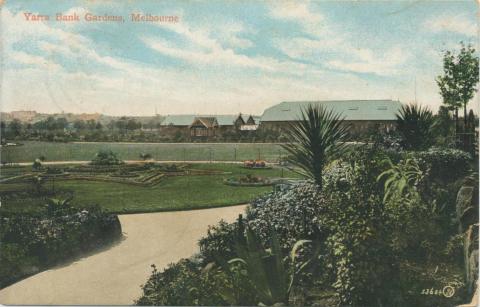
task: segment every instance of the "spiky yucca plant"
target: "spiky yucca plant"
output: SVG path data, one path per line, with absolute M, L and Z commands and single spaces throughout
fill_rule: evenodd
M 322 176 L 325 165 L 332 159 L 338 158 L 345 151 L 345 143 L 343 142 L 347 134 L 347 127 L 343 124 L 343 118 L 331 110 L 326 110 L 323 106 L 313 105 L 308 105 L 302 112 L 300 120 L 292 123 L 287 131 L 290 142 L 282 146 L 290 154 L 288 159 L 291 163 L 300 168 L 303 175 L 313 179 L 320 188 L 322 188 Z
M 312 242 L 309 240 L 300 240 L 295 243 L 287 257 L 284 257 L 276 234 L 272 229 L 270 243 L 271 247 L 267 249 L 263 246 L 259 237 L 249 226 L 246 230 L 246 239 L 237 241 L 236 252 L 239 256 L 226 262 L 219 257 L 218 260 L 222 269 L 229 277 L 231 284 L 223 284 L 219 292 L 225 300 L 233 305 L 245 305 L 246 301 L 239 297 L 239 288 L 244 288 L 248 294 L 249 299 L 256 299 L 259 306 L 269 306 L 273 305 L 288 306 L 290 301 L 290 295 L 299 275 L 318 257 L 318 248 L 310 259 L 300 261 L 298 258 L 298 252 L 303 246 Z M 241 287 L 238 283 L 242 283 Z
M 397 115 L 397 128 L 402 137 L 402 144 L 405 149 L 412 150 L 424 150 L 431 146 L 434 140 L 433 128 L 435 121 L 432 111 L 425 107 L 420 106 L 416 104 L 403 105 L 402 107 Z

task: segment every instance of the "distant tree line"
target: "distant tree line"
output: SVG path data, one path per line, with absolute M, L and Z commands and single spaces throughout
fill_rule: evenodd
M 167 132 L 163 131 L 162 127 L 158 121 L 153 120 L 143 123 L 133 118 L 123 117 L 112 120 L 106 124 L 95 120 L 81 120 L 69 121 L 65 118 L 52 116 L 34 123 L 25 123 L 16 119 L 10 122 L 0 121 L 1 139 L 3 144 L 9 141 L 20 141 L 24 140 L 39 141 L 61 142 L 78 141 L 90 141 L 117 142 L 121 141 L 138 142 L 190 142 L 189 130 L 185 127 L 185 131 Z M 233 129 L 227 130 L 208 140 L 215 142 L 272 142 L 285 141 L 285 135 L 278 131 L 261 129 L 254 131 L 238 131 Z

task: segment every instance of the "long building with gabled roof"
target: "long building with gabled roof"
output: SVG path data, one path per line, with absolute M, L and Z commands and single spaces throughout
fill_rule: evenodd
M 388 131 L 395 128 L 396 116 L 402 105 L 401 101 L 389 100 L 324 100 L 322 101 L 300 101 L 282 102 L 266 109 L 260 119 L 260 125 L 261 129 L 281 130 L 285 128 L 289 122 L 300 120 L 302 110 L 309 105 L 320 105 L 340 115 L 350 127 L 350 132 L 354 134 L 368 131 L 371 128 L 383 129 Z

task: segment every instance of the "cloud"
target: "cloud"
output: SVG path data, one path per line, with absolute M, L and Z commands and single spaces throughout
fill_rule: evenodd
M 272 17 L 279 19 L 287 19 L 298 23 L 309 37 L 295 37 L 291 39 L 284 39 L 276 40 L 276 46 L 283 52 L 290 57 L 297 60 L 309 61 L 314 63 L 343 71 L 355 73 L 372 73 L 381 76 L 386 76 L 400 72 L 399 67 L 407 61 L 409 53 L 402 50 L 397 46 L 385 51 L 381 49 L 359 48 L 352 44 L 352 33 L 344 33 L 338 31 L 333 23 L 328 21 L 319 11 L 313 11 L 309 2 L 302 3 L 288 2 L 283 3 L 279 6 L 272 6 L 270 13 Z
M 459 15 L 442 15 L 431 18 L 425 21 L 423 25 L 426 30 L 432 32 L 436 33 L 443 32 L 449 32 L 459 34 L 470 37 L 474 37 L 478 35 L 477 24 L 471 20 L 465 15 L 461 14 Z
M 222 42 L 226 43 L 227 46 L 234 48 L 246 49 L 254 46 L 254 43 L 250 40 L 240 36 L 243 34 L 251 34 L 254 32 L 251 30 L 246 30 L 243 23 L 231 21 L 220 26 L 219 25 L 220 30 L 217 30 L 216 33 L 219 37 Z
M 144 38 L 143 41 L 147 46 L 160 53 L 171 57 L 178 58 L 191 63 L 195 64 L 214 65 L 235 66 L 255 68 L 272 71 L 275 69 L 267 63 L 253 59 L 245 55 L 237 54 L 231 49 L 224 49 L 215 44 L 215 47 L 205 51 L 195 51 L 185 50 L 179 47 L 172 45 L 172 43 L 164 40 L 149 38 Z
M 258 56 L 249 56 L 236 52 L 233 48 L 223 47 L 219 39 L 212 38 L 209 30 L 200 28 L 194 30 L 185 22 L 180 25 L 168 25 L 163 28 L 178 34 L 188 41 L 188 47 L 179 46 L 174 41 L 150 37 L 143 37 L 142 40 L 148 47 L 166 56 L 183 60 L 194 65 L 209 65 L 226 68 L 227 67 L 233 67 L 257 69 L 268 72 L 279 72 L 291 74 L 301 74 L 305 68 L 305 64 L 288 61 L 281 61 L 275 58 Z M 225 33 L 235 33 L 235 35 L 243 31 L 243 27 L 239 23 L 227 25 L 225 29 Z M 236 43 L 251 45 L 247 43 L 236 37 Z M 231 34 L 226 36 L 232 38 Z
M 184 113 L 228 113 L 234 111 L 261 113 L 266 107 L 284 100 L 333 99 L 367 99 L 398 98 L 408 102 L 413 96 L 413 75 L 418 74 L 418 98 L 433 105 L 440 100 L 433 77 L 441 67 L 441 60 L 438 67 L 427 61 L 431 58 L 425 50 L 433 42 L 426 39 L 425 46 L 420 48 L 416 40 L 412 42 L 401 41 L 380 46 L 366 33 L 359 39 L 354 28 L 342 32 L 338 19 L 332 20 L 312 1 L 295 5 L 278 1 L 268 16 L 260 15 L 254 23 L 248 24 L 248 20 L 214 21 L 208 16 L 200 20 L 193 18 L 181 18 L 182 22 L 175 24 L 149 24 L 144 33 L 132 26 L 125 28 L 125 34 L 142 41 L 124 47 L 116 45 L 114 51 L 108 50 L 110 29 L 105 23 L 105 32 L 85 26 L 81 28 L 64 26 L 54 22 L 44 23 L 26 23 L 20 14 L 12 14 L 5 6 L 2 10 L 1 26 L 3 33 L 5 68 L 1 94 L 2 110 L 27 109 L 50 112 L 62 110 L 76 112 L 99 112 L 118 115 L 138 114 L 145 115 L 153 114 L 155 107 L 163 114 Z M 274 28 L 278 35 L 271 39 L 264 39 L 261 46 L 255 46 L 268 27 Z M 383 77 L 373 79 L 370 73 Z M 156 53 L 157 58 L 152 61 L 152 54 Z M 148 56 L 139 58 L 143 51 Z
M 351 71 L 361 73 L 374 73 L 381 76 L 391 76 L 399 73 L 399 68 L 397 68 L 406 62 L 410 58 L 409 52 L 398 47 L 390 48 L 382 57 L 368 49 L 353 49 L 351 54 L 356 56 L 359 60 L 357 61 L 350 61 L 334 60 L 327 62 L 330 67 L 346 71 Z
M 284 1 L 275 2 L 271 7 L 270 13 L 272 17 L 277 19 L 293 21 L 298 23 L 302 25 L 306 31 L 311 33 L 315 33 L 322 28 L 322 24 L 324 21 L 323 15 L 317 12 L 312 12 L 310 6 L 310 2 Z
M 62 68 L 61 67 L 61 66 L 51 60 L 49 60 L 41 56 L 34 55 L 30 54 L 20 51 L 10 52 L 10 58 L 17 62 L 21 64 L 28 65 L 32 65 L 36 67 L 42 68 L 49 72 L 56 71 Z

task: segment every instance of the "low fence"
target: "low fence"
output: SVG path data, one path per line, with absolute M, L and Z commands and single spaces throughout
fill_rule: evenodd
M 110 150 L 116 154 L 120 160 L 141 160 L 140 154 L 149 154 L 153 160 L 162 161 L 173 161 L 177 162 L 190 161 L 198 161 L 217 162 L 226 161 L 263 160 L 270 162 L 277 162 L 286 156 L 286 151 L 282 148 L 281 144 L 269 143 L 179 143 L 173 144 L 159 143 L 155 144 L 149 143 L 61 143 L 36 142 L 26 142 L 21 146 L 14 146 L 2 147 L 0 150 L 1 162 L 4 164 L 32 162 L 40 156 L 44 156 L 47 161 L 90 161 L 95 157 L 96 153 L 102 150 Z

